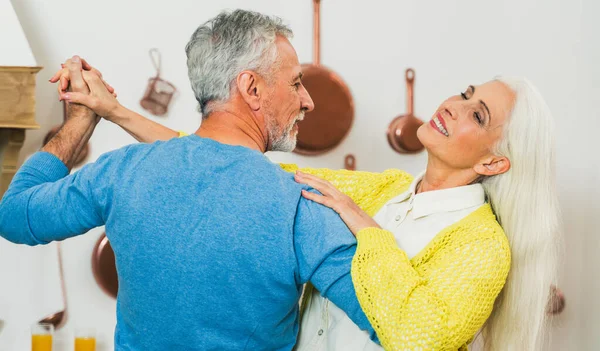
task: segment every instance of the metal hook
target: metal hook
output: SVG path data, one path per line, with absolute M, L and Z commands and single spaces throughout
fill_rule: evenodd
M 157 48 L 153 48 L 149 50 L 149 54 L 151 59 L 154 66 L 157 71 L 157 75 L 155 76 L 159 77 L 161 72 L 161 56 L 160 52 Z

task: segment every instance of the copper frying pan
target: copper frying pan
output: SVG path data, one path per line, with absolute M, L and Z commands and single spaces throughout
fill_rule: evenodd
M 415 73 L 413 69 L 410 68 L 406 70 L 405 75 L 407 86 L 407 102 L 408 110 L 407 114 L 396 117 L 390 124 L 388 128 L 387 135 L 388 141 L 392 149 L 400 153 L 415 153 L 420 151 L 424 148 L 417 136 L 417 130 L 424 123 L 413 115 L 414 101 L 414 94 L 413 89 L 414 87 Z
M 118 288 L 118 279 L 115 261 L 115 256 L 105 232 L 99 238 L 93 250 L 92 257 L 92 268 L 93 274 L 97 283 L 104 292 L 113 298 L 117 298 Z
M 296 148 L 293 152 L 304 155 L 319 155 L 331 150 L 341 143 L 351 128 L 354 116 L 354 108 L 353 99 L 347 86 L 340 76 L 320 64 L 320 0 L 313 0 L 314 7 L 313 52 L 314 64 L 302 64 L 302 70 L 304 75 L 302 79 L 304 85 L 311 96 L 315 105 L 314 110 L 306 114 L 306 118 L 300 122 Z

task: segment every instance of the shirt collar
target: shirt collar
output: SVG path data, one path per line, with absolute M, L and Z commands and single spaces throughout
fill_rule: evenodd
M 425 171 L 415 177 L 408 190 L 392 199 L 388 204 L 396 204 L 411 199 L 413 216 L 416 219 L 430 215 L 435 213 L 456 211 L 476 206 L 484 205 L 485 201 L 485 193 L 482 185 L 478 183 L 469 185 L 439 190 L 431 191 L 415 194 L 417 186 L 423 178 Z

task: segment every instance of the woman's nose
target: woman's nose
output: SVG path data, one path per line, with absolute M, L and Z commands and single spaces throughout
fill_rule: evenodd
M 457 107 L 452 105 L 453 104 L 447 104 L 444 106 L 443 107 L 441 112 L 443 117 L 446 117 L 455 120 L 457 119 L 459 114 L 458 113 Z

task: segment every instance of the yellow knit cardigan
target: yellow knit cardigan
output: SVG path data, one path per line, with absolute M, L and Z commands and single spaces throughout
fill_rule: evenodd
M 409 260 L 405 252 L 399 249 L 391 232 L 377 228 L 367 228 L 357 234 L 357 250 L 352 262 L 351 273 L 357 296 L 362 308 L 376 332 L 385 350 L 465 350 L 491 313 L 495 300 L 505 283 L 510 267 L 510 249 L 508 241 L 489 204 L 485 204 L 463 219 L 441 231 L 419 254 Z M 330 182 L 338 189 L 353 199 L 359 207 L 371 216 L 375 215 L 388 201 L 406 190 L 414 179 L 409 174 L 398 170 L 389 170 L 379 173 L 339 170 L 302 168 L 301 171 L 318 176 Z M 297 165 L 281 164 L 282 168 L 290 173 L 298 170 Z M 183 137 L 185 133 L 180 132 L 178 136 Z
M 465 350 L 491 313 L 495 300 L 505 283 L 510 267 L 510 249 L 507 239 L 490 206 L 485 204 L 463 219 L 441 231 L 418 255 L 409 260 L 405 252 L 399 249 L 391 232 L 377 228 L 364 229 L 357 234 L 357 250 L 352 263 L 351 273 L 358 299 L 380 340 L 382 346 L 387 350 Z M 394 170 L 377 173 L 337 170 L 304 168 L 300 171 L 322 177 L 350 197 L 365 211 L 373 217 L 387 201 L 407 190 L 413 178 L 405 172 Z M 294 165 L 281 165 L 284 170 L 292 172 L 299 168 Z

